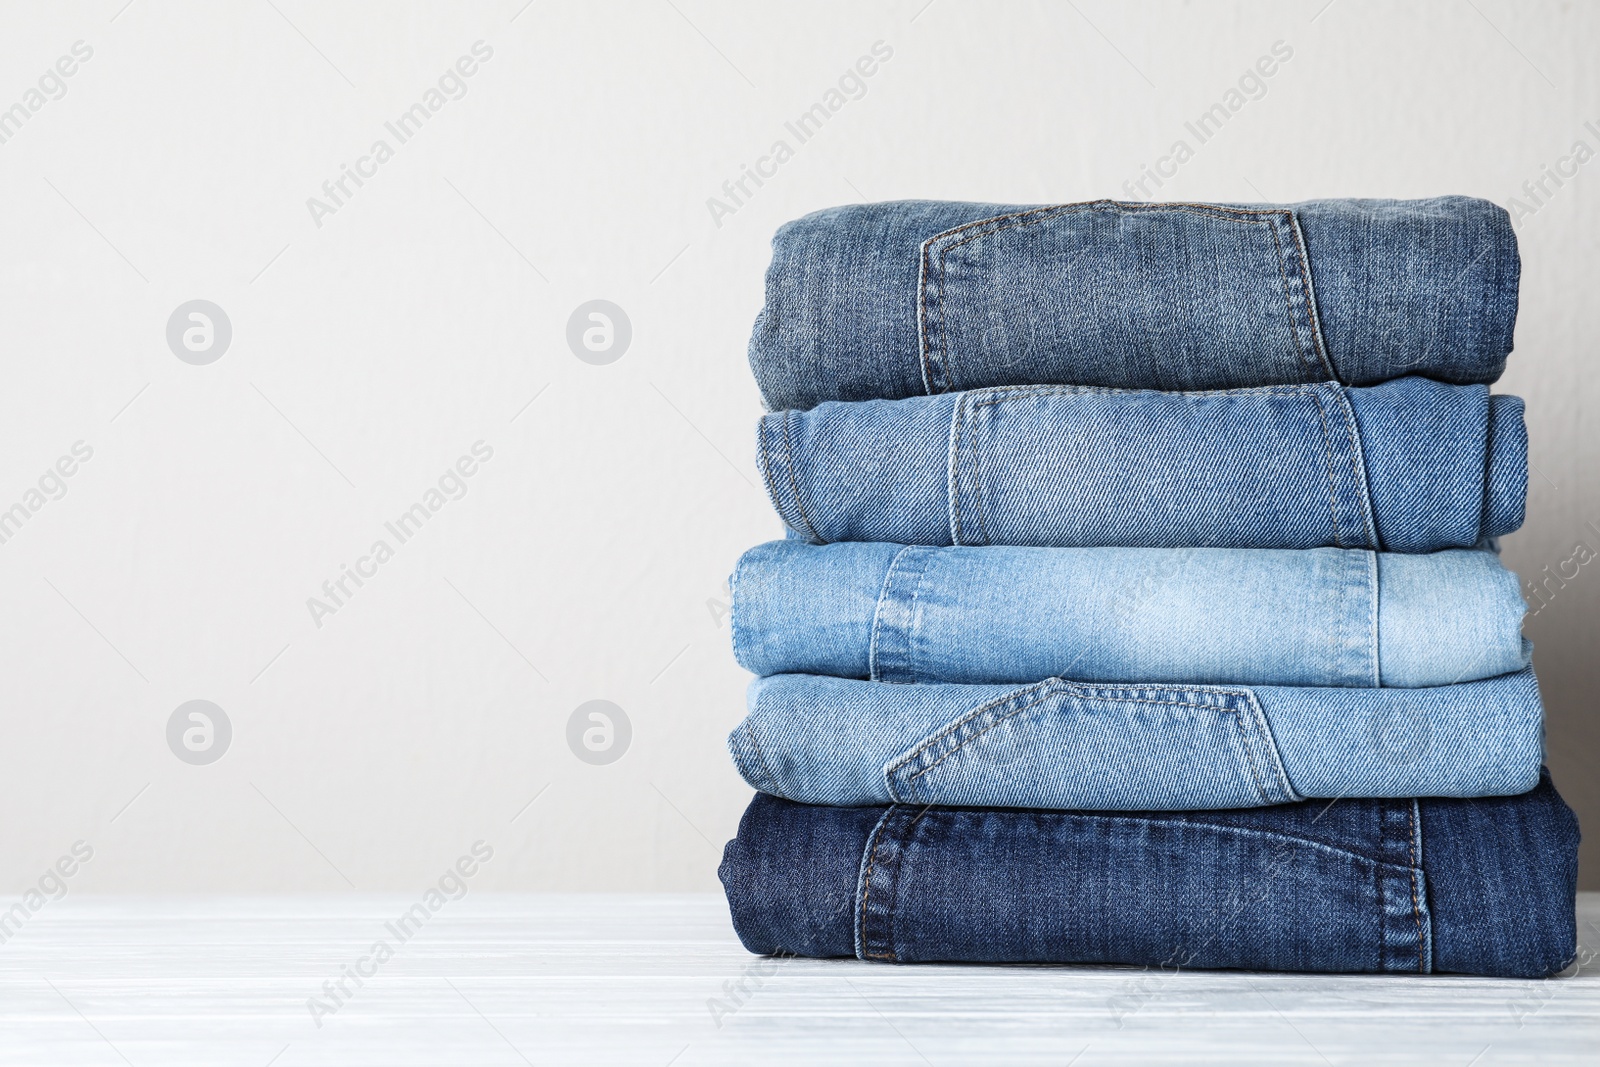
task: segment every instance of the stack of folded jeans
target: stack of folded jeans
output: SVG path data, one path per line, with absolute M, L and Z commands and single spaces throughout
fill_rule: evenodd
M 1542 706 L 1521 630 L 1524 603 L 1492 540 L 1521 526 L 1528 469 L 1522 401 L 1488 393 L 1511 348 L 1520 262 L 1506 212 L 1484 201 L 1452 197 L 1421 201 L 1316 201 L 1286 207 L 1093 203 L 1040 208 L 924 201 L 855 206 L 814 213 L 779 230 L 750 360 L 771 412 L 759 424 L 760 469 L 790 537 L 748 551 L 732 577 L 734 652 L 757 677 L 729 746 L 741 775 L 758 791 L 720 868 L 738 935 L 752 952 L 889 961 L 1070 962 L 1348 972 L 1454 972 L 1534 978 L 1563 970 L 1575 957 L 1576 822 L 1543 770 Z

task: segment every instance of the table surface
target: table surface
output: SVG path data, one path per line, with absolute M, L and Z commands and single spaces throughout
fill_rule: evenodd
M 753 958 L 734 939 L 723 900 L 714 896 L 531 896 L 476 894 L 448 901 L 413 927 L 390 928 L 419 898 L 356 896 L 305 898 L 70 898 L 48 902 L 0 946 L 0 1064 L 218 1065 L 611 1064 L 667 1065 L 777 1063 L 965 1064 L 991 1062 L 1076 1065 L 1155 1062 L 1309 1064 L 1436 1063 L 1478 1067 L 1507 1063 L 1600 1064 L 1600 893 L 1579 898 L 1580 968 L 1575 976 L 1533 983 L 1450 976 L 1323 976 L 1214 972 L 1166 974 L 1114 967 L 910 966 Z M 380 940 L 393 949 L 390 959 L 371 955 Z M 320 995 L 324 1010 L 314 1019 L 309 1002 Z

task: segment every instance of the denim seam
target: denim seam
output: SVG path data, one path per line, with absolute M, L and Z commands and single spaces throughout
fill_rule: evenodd
M 1277 264 L 1286 305 L 1286 317 L 1293 342 L 1296 356 L 1302 364 L 1308 363 L 1300 335 L 1300 329 L 1295 317 L 1293 300 L 1290 291 L 1290 284 L 1287 270 L 1284 263 L 1285 255 L 1283 245 L 1275 226 L 1269 225 L 1268 230 L 1272 237 L 1277 254 Z
M 1321 331 L 1320 316 L 1315 294 L 1309 254 L 1296 211 L 1289 209 L 1289 226 L 1295 240 L 1301 264 L 1306 305 L 1311 324 L 1313 341 L 1317 355 L 1330 380 L 1342 381 L 1333 363 Z
M 869 644 L 869 681 L 881 681 L 879 666 L 879 639 L 882 631 L 884 609 L 893 597 L 895 579 L 899 576 L 901 560 L 909 553 L 924 554 L 926 546 L 907 545 L 901 548 L 892 559 L 886 571 L 875 608 L 871 640 Z M 916 609 L 919 599 L 926 567 L 925 561 L 916 574 L 916 584 L 906 607 L 907 619 L 905 624 L 906 662 L 903 666 L 904 672 L 914 680 L 916 675 L 914 658 L 910 648 Z
M 870 887 L 870 879 L 877 854 L 878 846 L 886 824 L 895 813 L 895 807 L 891 804 L 878 821 L 868 838 L 858 879 L 860 888 L 856 916 L 856 946 L 858 957 L 864 959 L 868 958 L 865 941 L 866 908 Z
M 740 560 L 736 562 L 728 581 L 730 636 L 736 660 L 739 658 L 740 640 L 739 609 L 739 576 L 743 566 L 744 559 L 742 555 Z
M 794 477 L 792 456 L 788 446 L 788 420 L 791 412 L 781 412 L 784 428 L 783 435 L 788 481 L 793 492 L 794 514 L 785 506 L 784 499 L 772 470 L 772 433 L 768 420 L 770 415 L 758 420 L 758 459 L 764 484 L 770 501 L 784 523 L 809 536 L 813 543 L 822 543 L 799 505 L 797 484 Z M 800 530 L 790 518 L 796 519 L 806 529 Z
M 867 903 L 870 892 L 870 879 L 880 851 L 889 836 L 888 823 L 903 811 L 902 805 L 892 805 L 879 822 L 868 842 L 870 849 L 862 876 L 860 953 L 862 958 L 899 962 L 895 949 L 894 929 L 896 914 L 895 907 L 899 882 L 898 864 L 903 861 L 904 845 L 912 830 L 929 808 L 925 807 L 907 821 L 898 836 L 900 840 L 894 842 L 893 857 L 896 869 L 888 874 L 892 883 L 887 911 L 887 952 L 868 952 L 866 942 Z M 888 872 L 887 856 L 884 870 Z
M 1416 799 L 1412 799 L 1414 865 L 1423 916 L 1424 948 L 1425 956 L 1423 969 L 1425 973 L 1434 973 L 1432 912 L 1428 904 L 1427 889 L 1427 877 L 1424 865 L 1424 851 L 1423 828 L 1420 811 L 1420 802 Z
M 958 741 L 955 746 L 934 762 L 911 774 L 907 780 L 912 782 L 935 769 L 969 744 L 1016 715 L 1040 704 L 1049 699 L 1052 693 L 1045 693 L 1036 699 L 1012 709 L 973 734 Z M 1014 695 L 993 701 L 967 713 L 958 722 L 947 727 L 934 737 L 926 740 L 910 753 L 891 764 L 891 771 L 904 767 L 936 742 L 997 704 L 1013 699 Z
M 1483 485 L 1483 505 L 1480 511 L 1477 533 L 1480 539 L 1485 536 L 1489 525 L 1489 517 L 1492 498 L 1494 459 L 1495 455 L 1494 438 L 1494 395 L 1486 396 L 1485 415 Z M 1526 467 L 1526 453 L 1523 460 Z
M 797 516 L 805 526 L 814 541 L 818 543 L 825 543 L 818 533 L 806 512 L 797 483 L 791 438 L 790 425 L 793 412 L 785 412 L 783 423 L 783 437 L 786 473 L 789 481 Z
M 904 855 L 906 844 L 914 827 L 928 809 L 924 807 L 906 823 L 895 845 L 894 869 L 892 873 L 892 886 L 889 896 L 888 921 L 888 954 L 884 957 L 898 963 L 896 947 L 895 929 L 898 912 L 899 865 L 904 862 Z
M 896 567 L 900 560 L 913 546 L 908 545 L 900 548 L 892 558 L 885 571 L 874 607 L 874 612 L 868 651 L 868 679 L 872 681 L 880 681 L 877 665 L 879 640 L 883 622 L 883 610 L 888 597 Z
M 1270 395 L 1299 396 L 1315 392 L 1322 387 L 1320 382 L 1282 385 L 1205 390 L 1171 391 L 1090 386 L 1054 385 L 1027 385 L 993 386 L 966 391 L 966 396 L 974 398 L 988 396 L 994 399 L 972 399 L 969 406 L 976 407 L 987 406 L 1025 397 L 1055 395 L 1114 395 L 1151 394 L 1174 395 L 1186 398 L 1208 398 L 1218 396 L 1251 395 Z
M 766 783 L 776 789 L 777 779 L 765 757 L 764 752 L 747 717 L 742 726 L 743 731 L 755 754 Z M 762 789 L 758 784 L 757 789 Z
M 1242 750 L 1258 795 L 1264 803 L 1272 803 L 1277 799 L 1269 789 L 1264 785 L 1262 771 L 1259 765 L 1252 735 L 1253 723 L 1247 724 L 1237 707 L 1230 707 L 1226 709 L 1233 714 L 1234 742 Z
M 1419 891 L 1420 887 L 1421 868 L 1419 852 L 1420 836 L 1419 810 L 1417 802 L 1415 798 L 1409 801 L 1407 812 L 1409 833 L 1408 838 L 1408 848 L 1413 914 L 1417 931 L 1418 947 L 1418 971 L 1425 974 L 1431 972 L 1431 931 L 1425 926 L 1423 914 L 1425 899 Z
M 1296 357 L 1305 362 L 1293 320 L 1293 304 L 1283 263 L 1283 248 L 1272 222 L 1287 220 L 1294 225 L 1294 212 L 1285 208 L 1268 210 L 1231 208 L 1221 205 L 1190 202 L 1153 204 L 1129 204 L 1111 199 L 1041 207 L 972 221 L 930 237 L 922 243 L 917 291 L 920 362 L 925 386 L 933 393 L 934 368 L 944 380 L 939 391 L 950 391 L 949 321 L 945 311 L 945 297 L 948 289 L 946 260 L 950 252 L 967 244 L 1010 229 L 1041 223 L 1060 216 L 1107 209 L 1126 214 L 1171 211 L 1245 225 L 1265 225 L 1273 238 L 1292 331 L 1296 341 Z M 925 329 L 927 314 L 927 281 L 930 256 L 935 242 L 943 242 L 939 249 L 938 286 L 939 357 L 936 363 Z M 988 227 L 982 231 L 954 242 L 948 239 L 976 227 Z M 1302 267 L 1309 283 L 1309 262 L 1301 241 Z
M 1364 458 L 1364 451 L 1354 413 L 1345 386 L 1333 385 L 1333 391 L 1340 408 L 1351 450 L 1350 457 L 1357 506 L 1361 513 L 1367 543 L 1365 547 L 1379 552 L 1384 548 L 1377 531 L 1375 515 L 1371 504 L 1367 470 Z
M 1369 593 L 1368 598 L 1369 636 L 1372 671 L 1372 687 L 1382 688 L 1381 637 L 1379 627 L 1380 611 L 1381 580 L 1376 551 L 1368 550 L 1363 553 L 1365 557 Z
M 924 381 L 931 396 L 934 392 L 934 376 L 943 377 L 938 392 L 949 392 L 948 341 L 947 321 L 943 313 L 946 269 L 944 263 L 949 248 L 941 248 L 939 270 L 940 342 L 943 353 L 937 363 L 938 375 L 934 374 L 935 364 L 932 346 L 928 341 L 925 327 L 927 274 L 930 253 L 935 243 L 972 228 L 1043 213 L 1068 214 L 1086 210 L 1095 204 L 1109 202 L 1099 201 L 1075 205 L 1054 205 L 972 221 L 926 239 L 921 248 L 917 297 L 919 338 L 921 344 L 920 359 Z
M 757 453 L 758 465 L 768 497 L 781 518 L 787 526 L 787 519 L 783 513 L 783 509 L 771 469 L 770 446 L 770 432 L 767 427 L 767 416 L 757 420 Z
M 1267 790 L 1262 790 L 1264 801 L 1269 804 L 1294 802 L 1306 799 L 1298 794 L 1283 765 L 1281 755 L 1271 730 L 1270 723 L 1253 689 L 1245 688 L 1244 709 L 1248 711 L 1255 738 L 1262 748 L 1261 757 L 1270 763 L 1266 777 L 1276 780 L 1280 791 L 1270 796 Z M 1243 712 L 1240 716 L 1241 727 L 1243 723 Z M 1252 762 L 1256 756 L 1252 754 Z
M 963 436 L 975 436 L 966 433 L 969 394 L 958 397 L 954 409 L 948 458 L 948 488 L 952 545 L 967 545 L 965 528 L 962 520 L 963 504 L 962 482 Z M 970 502 L 971 509 L 978 522 L 980 541 L 972 543 L 979 546 L 990 544 L 982 498 L 981 451 L 972 443 L 968 448 L 974 468 L 971 493 L 966 495 Z
M 972 511 L 977 521 L 978 531 L 982 545 L 989 545 L 993 543 L 987 527 L 985 493 L 986 481 L 984 477 L 984 451 L 979 440 L 979 426 L 972 425 L 967 435 L 968 449 L 971 456 L 972 491 L 971 496 Z M 964 421 L 973 417 L 971 409 L 967 408 L 963 413 Z
M 1321 396 L 1314 392 L 1312 398 L 1318 412 L 1323 436 L 1325 466 L 1327 475 L 1331 518 L 1336 546 L 1342 548 L 1351 547 L 1345 545 L 1339 517 L 1337 501 L 1337 482 L 1334 467 L 1335 460 L 1326 411 L 1323 405 Z
M 963 423 L 963 408 L 967 397 L 957 397 L 952 409 L 952 421 L 948 439 L 947 468 L 948 524 L 953 545 L 962 545 L 961 536 L 959 473 L 960 439 Z
M 1048 688 L 1051 684 L 1048 680 L 1029 686 L 1025 686 L 992 699 L 964 713 L 933 735 L 926 738 L 907 753 L 892 762 L 887 770 L 891 772 L 903 766 L 915 758 L 925 749 L 935 744 L 949 734 L 960 729 L 966 722 L 988 710 L 1011 700 L 1017 699 L 1030 692 Z
M 1165 817 L 1106 811 L 1072 813 L 1097 819 L 1168 827 L 1179 825 L 1274 841 L 1282 841 L 1306 846 L 1330 854 L 1380 868 L 1394 868 L 1398 865 L 1314 838 L 1288 832 L 1206 821 L 1192 817 L 1208 812 L 1169 812 Z M 1063 814 L 1060 812 L 1039 811 L 1031 813 L 1037 815 Z M 1173 816 L 1190 816 L 1186 818 L 1173 818 Z
M 916 285 L 918 352 L 919 371 L 924 387 L 924 394 L 931 396 L 944 390 L 936 390 L 930 372 L 929 362 L 927 356 L 929 349 L 923 305 L 926 291 L 928 264 L 928 250 L 931 242 L 937 239 L 936 235 L 923 241 L 919 249 L 918 277 Z

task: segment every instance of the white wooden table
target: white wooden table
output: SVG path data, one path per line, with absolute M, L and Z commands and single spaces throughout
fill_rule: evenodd
M 761 961 L 735 941 L 722 899 L 712 896 L 499 896 L 475 893 L 446 904 L 403 944 L 385 927 L 416 899 L 357 896 L 321 898 L 75 898 L 48 903 L 0 947 L 0 1064 L 265 1065 L 670 1064 L 830 1063 L 923 1064 L 1291 1063 L 1600 1064 L 1600 894 L 1585 894 L 1579 912 L 1583 967 L 1578 976 L 1537 983 L 1453 977 L 1329 977 L 1201 972 L 1165 976 L 1118 968 L 921 966 L 898 967 L 842 961 Z M 379 938 L 398 946 L 392 959 L 360 965 L 371 974 L 316 1024 L 306 1002 L 368 954 Z

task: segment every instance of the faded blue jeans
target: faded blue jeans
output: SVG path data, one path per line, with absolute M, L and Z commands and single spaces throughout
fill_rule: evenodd
M 1531 667 L 1513 674 L 1447 686 L 1408 689 L 1220 685 L 1094 684 L 1052 678 L 1026 685 L 900 684 L 793 674 L 756 679 L 748 690 L 748 716 L 728 736 L 729 747 L 741 776 L 758 790 L 808 804 L 849 805 L 897 802 L 1049 809 L 1158 810 L 1241 808 L 1315 798 L 1509 795 L 1533 788 L 1543 757 L 1542 702 Z
M 738 662 L 756 675 L 805 673 L 894 682 L 1026 683 L 1053 676 L 1095 682 L 1428 687 L 1519 671 L 1528 665 L 1529 645 L 1520 634 L 1525 605 L 1516 579 L 1489 550 L 1465 549 L 1422 554 L 1379 553 L 1356 549 L 1273 550 L 1269 549 L 934 547 L 852 542 L 816 546 L 793 539 L 762 544 L 743 554 L 730 581 L 733 646 Z
M 1521 526 L 1527 482 L 1527 441 L 1520 398 L 1490 395 L 1483 385 L 1451 386 L 1421 378 L 1405 378 L 1366 389 L 1323 384 L 1184 393 L 1046 386 L 994 388 L 893 401 L 823 404 L 811 410 L 770 413 L 759 421 L 758 460 L 771 501 L 796 536 L 813 542 L 872 541 L 927 545 L 982 545 L 1281 548 L 1341 547 L 1413 552 L 1468 547 Z
M 1284 206 L 1092 202 L 1044 207 L 917 201 L 854 205 L 819 211 L 781 227 L 774 238 L 764 304 L 749 345 L 750 364 L 771 410 L 805 409 L 827 400 L 894 399 L 999 385 L 1047 383 L 1172 390 L 1213 389 L 1327 381 L 1366 386 L 1410 374 L 1456 383 L 1488 383 L 1499 377 L 1512 346 L 1521 265 L 1507 212 L 1484 200 L 1455 196 L 1423 200 L 1322 200 Z
M 908 805 L 853 807 L 810 806 L 757 794 L 725 852 L 720 872 L 738 937 L 751 952 L 898 962 L 935 961 L 1134 964 L 1166 969 L 1219 968 L 1336 972 L 1451 972 L 1535 979 L 1560 972 L 1575 958 L 1576 820 L 1545 777 L 1529 793 L 1507 798 L 1319 801 L 1234 811 L 1118 813 L 1002 811 Z

